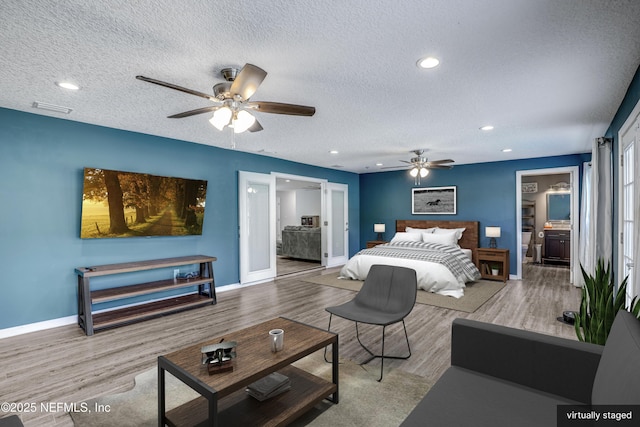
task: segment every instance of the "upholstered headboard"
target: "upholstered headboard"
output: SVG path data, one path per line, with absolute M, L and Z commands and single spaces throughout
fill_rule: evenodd
M 462 237 L 457 243 L 463 248 L 472 250 L 472 258 L 475 263 L 476 259 L 476 250 L 479 246 L 479 221 L 453 221 L 431 220 L 396 220 L 396 232 L 404 232 L 407 226 L 415 228 L 430 228 L 435 227 L 452 229 L 455 228 L 465 228 Z

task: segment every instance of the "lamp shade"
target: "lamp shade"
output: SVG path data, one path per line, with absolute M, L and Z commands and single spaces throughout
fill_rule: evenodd
M 485 233 L 486 237 L 497 238 L 501 237 L 501 228 L 497 226 L 489 226 L 485 227 Z
M 244 110 L 242 110 L 237 113 L 237 115 L 233 120 L 233 127 L 235 133 L 241 133 L 245 131 L 254 124 L 256 120 L 254 116 Z
M 220 108 L 215 111 L 213 117 L 209 120 L 212 125 L 222 132 L 224 126 L 228 125 L 230 121 L 232 116 L 232 111 L 227 106 Z
M 384 233 L 385 231 L 385 224 L 374 224 L 374 232 L 377 233 Z

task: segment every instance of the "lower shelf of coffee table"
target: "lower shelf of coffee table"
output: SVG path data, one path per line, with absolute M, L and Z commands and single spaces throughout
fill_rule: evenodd
M 291 390 L 261 402 L 248 395 L 243 388 L 218 401 L 218 425 L 225 426 L 277 426 L 286 425 L 335 392 L 338 387 L 334 384 L 291 365 L 277 371 L 291 379 Z M 207 400 L 203 397 L 199 397 L 166 413 L 168 425 L 175 427 L 188 426 L 209 426 Z

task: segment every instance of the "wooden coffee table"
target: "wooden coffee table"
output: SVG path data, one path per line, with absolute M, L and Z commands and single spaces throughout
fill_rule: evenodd
M 228 426 L 232 425 L 251 426 L 285 426 L 326 398 L 337 404 L 339 400 L 338 389 L 338 335 L 307 325 L 284 318 L 276 318 L 263 323 L 208 340 L 158 358 L 158 426 Z M 205 366 L 201 362 L 201 346 L 220 342 L 223 337 L 225 341 L 237 341 L 237 357 L 234 361 L 234 371 L 209 375 Z M 261 402 L 249 396 L 244 389 L 252 383 L 276 370 L 291 379 L 291 390 Z M 326 381 L 290 364 L 328 345 L 332 345 L 332 382 Z M 169 373 L 200 394 L 198 398 L 165 413 L 165 371 Z M 268 331 L 277 328 L 284 329 L 284 349 L 276 353 L 271 353 Z

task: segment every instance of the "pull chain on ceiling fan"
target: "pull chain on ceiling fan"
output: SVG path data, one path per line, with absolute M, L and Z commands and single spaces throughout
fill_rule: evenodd
M 209 120 L 212 125 L 221 131 L 226 127 L 233 129 L 233 133 L 241 133 L 247 131 L 253 132 L 262 131 L 262 127 L 256 118 L 250 111 L 254 111 L 277 114 L 305 116 L 309 117 L 315 115 L 315 107 L 264 101 L 249 101 L 267 75 L 267 72 L 252 64 L 246 64 L 240 71 L 234 68 L 226 68 L 220 71 L 226 82 L 216 84 L 213 88 L 214 95 L 208 94 L 140 75 L 136 76 L 137 79 L 207 99 L 218 105 L 200 108 L 168 116 L 168 118 L 182 118 L 205 113 L 213 112 L 213 116 Z

